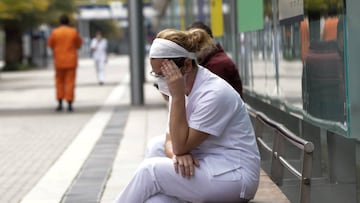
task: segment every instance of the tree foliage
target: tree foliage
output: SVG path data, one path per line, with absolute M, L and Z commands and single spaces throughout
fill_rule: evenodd
M 45 22 L 51 25 L 57 24 L 59 16 L 64 13 L 75 13 L 76 11 L 76 7 L 75 0 L 50 0 L 50 3 L 47 11 L 45 16 L 46 16 Z
M 0 26 L 10 21 L 20 23 L 21 27 L 25 29 L 33 27 L 42 23 L 50 23 L 56 21 L 59 16 L 63 13 L 71 13 L 76 11 L 74 0 L 0 0 Z
M 127 4 L 129 0 L 94 0 L 96 1 L 92 0 L 75 0 L 76 5 L 81 5 L 98 4 L 108 4 L 115 1 Z M 151 0 L 143 0 L 143 3 L 150 3 L 153 1 Z
M 43 23 L 54 23 L 62 13 L 70 13 L 74 12 L 76 8 L 73 0 L 0 0 L 0 26 L 3 30 L 5 34 L 5 50 L 4 54 L 5 64 L 5 69 L 18 69 L 18 67 L 22 67 L 22 60 L 23 56 L 22 41 L 23 32 L 28 31 Z
M 26 16 L 34 12 L 42 12 L 46 10 L 48 8 L 49 4 L 49 0 L 2 0 L 0 3 L 0 19 L 12 20 L 16 19 L 20 19 L 24 16 Z

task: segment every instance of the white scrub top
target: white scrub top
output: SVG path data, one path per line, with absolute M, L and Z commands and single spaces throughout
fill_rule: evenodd
M 92 56 L 94 60 L 106 60 L 107 48 L 107 40 L 105 38 L 101 38 L 100 40 L 96 38 L 93 38 L 90 45 L 90 48 L 94 49 Z
M 207 165 L 208 171 L 215 179 L 226 173 L 238 169 L 242 171 L 241 177 L 231 176 L 230 180 L 238 180 L 242 178 L 247 181 L 258 181 L 260 168 L 260 157 L 252 124 L 249 117 L 246 107 L 239 95 L 227 82 L 203 67 L 199 66 L 196 78 L 192 89 L 186 100 L 186 115 L 189 127 L 209 134 L 209 137 L 195 149 L 191 153 L 199 159 L 203 159 Z

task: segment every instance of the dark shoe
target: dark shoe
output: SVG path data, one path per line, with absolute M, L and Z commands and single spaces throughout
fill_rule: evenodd
M 55 110 L 57 112 L 59 112 L 63 110 L 62 106 L 58 106 Z
M 68 102 L 68 107 L 67 111 L 69 112 L 73 112 L 72 103 L 73 102 Z
M 58 100 L 58 107 L 56 109 L 57 112 L 59 112 L 63 110 L 62 104 L 62 100 L 60 100 L 62 99 Z

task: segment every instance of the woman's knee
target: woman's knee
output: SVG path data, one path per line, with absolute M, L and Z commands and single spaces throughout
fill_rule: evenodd
M 146 158 L 155 157 L 164 157 L 165 155 L 164 149 L 165 141 L 165 137 L 164 135 L 160 135 L 160 136 L 153 137 L 148 143 L 146 150 L 145 155 Z

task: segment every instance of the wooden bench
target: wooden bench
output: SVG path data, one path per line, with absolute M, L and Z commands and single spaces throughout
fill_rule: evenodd
M 291 203 L 288 199 L 280 189 L 263 170 L 261 170 L 259 187 L 255 196 L 254 199 L 249 202 L 250 203 Z

